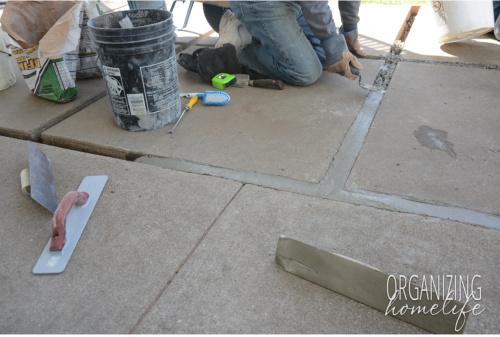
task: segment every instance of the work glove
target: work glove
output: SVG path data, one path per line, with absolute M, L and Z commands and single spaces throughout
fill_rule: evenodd
M 336 73 L 342 76 L 344 76 L 354 81 L 360 73 L 359 70 L 363 70 L 363 67 L 356 57 L 352 53 L 348 51 L 343 51 L 341 56 L 343 56 L 341 60 L 329 66 L 327 66 L 327 70 L 332 73 Z
M 358 57 L 366 57 L 367 53 L 365 51 L 361 50 L 361 45 L 359 41 L 358 40 L 358 29 L 353 30 L 349 32 L 344 32 L 342 26 L 339 30 L 341 34 L 343 34 L 348 48 L 351 53 Z

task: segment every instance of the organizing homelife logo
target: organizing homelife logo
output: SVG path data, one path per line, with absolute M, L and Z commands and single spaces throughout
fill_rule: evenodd
M 413 275 L 408 279 L 403 275 L 397 276 L 389 275 L 387 282 L 387 294 L 389 301 L 385 314 L 398 315 L 402 316 L 408 313 L 411 315 L 417 314 L 430 315 L 434 316 L 439 314 L 456 316 L 455 331 L 459 331 L 464 327 L 466 320 L 466 314 L 471 313 L 477 316 L 485 310 L 480 304 L 475 304 L 472 309 L 467 305 L 471 300 L 480 301 L 482 295 L 481 288 L 478 284 L 480 280 L 480 275 L 469 276 L 455 275 L 421 276 Z M 396 303 L 403 304 L 397 310 Z M 421 284 L 419 287 L 415 284 Z

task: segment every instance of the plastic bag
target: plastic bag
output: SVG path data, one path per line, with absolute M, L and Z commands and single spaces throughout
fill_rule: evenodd
M 75 98 L 78 92 L 75 82 L 77 78 L 101 77 L 100 72 L 96 68 L 96 53 L 91 49 L 86 20 L 102 14 L 98 1 L 80 1 L 76 2 L 68 1 L 21 1 L 9 0 L 5 8 L 2 18 L 3 37 L 8 47 L 10 47 L 23 76 L 30 90 L 38 96 L 60 102 L 66 102 Z

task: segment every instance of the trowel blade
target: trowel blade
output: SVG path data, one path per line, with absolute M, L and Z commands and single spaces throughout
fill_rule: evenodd
M 84 205 L 80 206 L 73 205 L 66 219 L 66 242 L 61 251 L 50 251 L 50 238 L 33 270 L 33 274 L 51 274 L 60 273 L 64 271 L 84 229 L 103 190 L 108 179 L 108 176 L 88 176 L 84 178 L 77 191 L 90 193 L 87 201 Z
M 386 90 L 383 90 L 379 88 L 372 85 L 371 85 L 364 83 L 359 82 L 360 87 L 364 89 L 377 92 L 382 94 L 386 92 Z
M 361 74 L 359 74 L 359 86 L 364 89 L 377 92 L 382 94 L 386 92 L 386 90 L 384 90 L 375 86 L 364 83 L 361 82 Z
M 30 194 L 32 198 L 53 213 L 56 211 L 58 205 L 52 168 L 50 160 L 35 144 L 28 140 L 29 154 L 29 162 L 30 176 L 31 190 Z

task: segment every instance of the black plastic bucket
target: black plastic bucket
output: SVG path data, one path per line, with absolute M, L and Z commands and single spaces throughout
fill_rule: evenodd
M 153 9 L 139 9 L 135 10 L 115 12 L 97 17 L 88 22 L 91 40 L 102 64 L 102 71 L 116 124 L 122 129 L 130 131 L 147 131 L 159 129 L 173 123 L 179 118 L 181 111 L 181 105 L 174 43 L 176 39 L 175 29 L 171 12 Z M 118 22 L 128 15 L 135 28 L 121 28 Z

